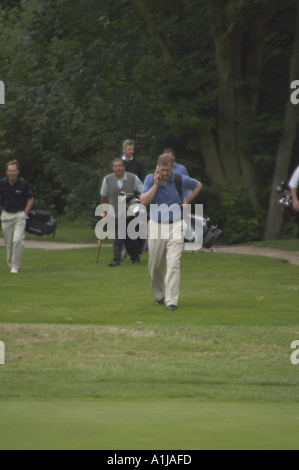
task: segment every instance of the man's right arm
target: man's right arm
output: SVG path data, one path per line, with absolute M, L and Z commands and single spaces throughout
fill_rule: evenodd
M 154 184 L 150 186 L 152 187 L 147 191 L 147 189 L 150 185 L 150 181 L 151 177 L 149 176 L 146 178 L 144 186 L 144 191 L 145 191 L 140 197 L 140 201 L 142 205 L 146 207 L 146 206 L 150 205 L 153 200 L 155 197 L 160 181 L 160 176 L 158 171 L 157 169 L 155 173 L 153 176 L 153 180 Z
M 298 212 L 299 212 L 299 203 L 297 195 L 297 188 L 290 188 L 290 190 L 292 197 L 292 201 L 293 209 Z
M 108 204 L 108 189 L 107 185 L 106 178 L 104 178 L 101 190 L 101 203 L 104 204 Z M 107 215 L 107 211 L 104 211 L 103 213 L 103 217 L 106 217 Z
M 299 183 L 299 167 L 298 167 L 293 174 L 289 184 L 292 197 L 293 209 L 298 212 L 299 212 L 299 203 L 297 195 L 297 191 Z
M 104 196 L 101 196 L 101 204 L 108 204 L 108 197 Z M 104 219 L 107 215 L 107 211 L 104 211 L 102 216 L 103 216 Z

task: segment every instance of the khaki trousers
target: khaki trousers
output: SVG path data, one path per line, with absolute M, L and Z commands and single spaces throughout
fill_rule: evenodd
M 21 212 L 14 214 L 3 211 L 1 216 L 2 228 L 6 246 L 7 248 L 7 262 L 10 268 L 19 270 L 22 260 L 25 242 L 25 237 L 26 217 L 25 212 Z
M 162 300 L 164 297 L 167 306 L 174 305 L 178 305 L 180 282 L 180 263 L 181 257 L 184 247 L 184 234 L 186 227 L 182 221 L 172 224 L 159 224 L 150 220 L 149 223 L 149 264 L 148 266 L 152 281 L 152 290 L 156 300 Z M 157 239 L 153 239 L 153 235 L 158 236 Z M 166 265 L 166 278 L 165 275 L 165 263 Z

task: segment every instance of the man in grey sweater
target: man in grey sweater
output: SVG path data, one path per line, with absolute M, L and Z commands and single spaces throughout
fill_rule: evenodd
M 118 197 L 127 194 L 135 193 L 140 195 L 143 189 L 143 184 L 136 175 L 126 172 L 124 162 L 118 158 L 113 161 L 113 173 L 105 177 L 101 189 L 101 198 L 102 204 L 110 204 L 113 208 L 115 212 L 115 229 L 114 252 L 113 262 L 108 265 L 111 267 L 115 267 L 120 265 L 123 242 L 131 259 L 131 264 L 138 264 L 140 261 L 140 239 L 133 240 L 128 237 L 127 230 L 127 226 L 133 218 L 127 217 L 126 222 L 126 240 L 119 239 L 119 230 L 123 229 L 123 227 L 119 227 L 118 218 Z M 104 212 L 103 217 L 107 217 L 107 212 Z

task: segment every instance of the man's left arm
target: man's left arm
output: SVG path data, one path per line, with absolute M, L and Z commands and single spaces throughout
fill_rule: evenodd
M 34 203 L 34 197 L 31 197 L 31 198 L 27 200 L 27 204 L 25 210 L 26 217 L 28 215 L 32 208 Z
M 191 186 L 193 186 L 193 188 L 190 193 L 185 199 L 183 203 L 183 205 L 187 205 L 191 203 L 201 191 L 203 186 L 201 182 L 194 180 L 187 178 L 193 182 L 193 185 L 191 182 Z M 187 183 L 186 185 L 186 189 L 191 189 L 191 188 Z M 194 186 L 195 183 L 197 183 L 195 187 L 195 189 Z M 187 187 L 188 185 L 189 187 L 189 188 Z
M 26 201 L 26 206 L 24 210 L 26 216 L 28 215 L 32 208 L 35 200 L 34 197 L 34 195 L 32 191 L 28 182 L 26 180 L 25 182 L 25 192 L 23 192 L 27 202 Z

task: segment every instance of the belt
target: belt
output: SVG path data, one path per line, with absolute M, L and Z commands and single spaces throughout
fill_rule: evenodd
M 163 225 L 161 224 L 165 224 L 174 225 L 172 224 L 177 223 L 185 219 L 182 218 L 180 219 L 178 219 L 174 221 L 160 222 L 162 221 L 156 223 Z
M 2 210 L 4 211 L 11 214 L 17 214 L 23 212 L 25 211 L 23 209 L 21 212 L 21 210 L 14 212 L 6 210 Z

